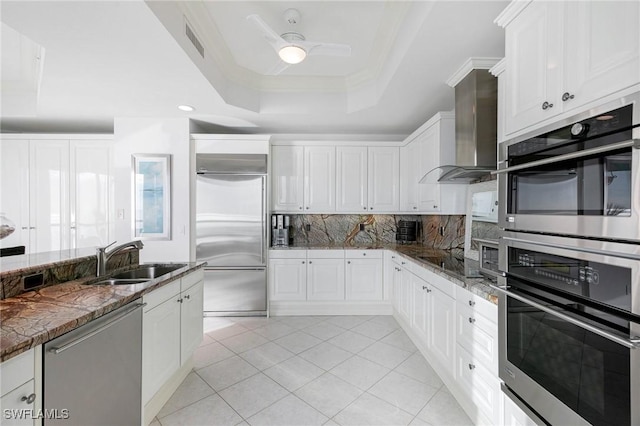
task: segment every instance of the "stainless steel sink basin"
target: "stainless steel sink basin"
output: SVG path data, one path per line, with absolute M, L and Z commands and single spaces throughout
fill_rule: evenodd
M 111 277 L 114 279 L 147 279 L 145 280 L 153 279 L 174 271 L 187 265 L 185 264 L 150 264 L 148 265 L 142 265 L 138 268 L 128 271 L 119 273 Z
M 107 279 L 92 283 L 88 283 L 88 285 L 130 285 L 143 283 L 148 281 L 148 279 L 120 279 L 111 278 Z

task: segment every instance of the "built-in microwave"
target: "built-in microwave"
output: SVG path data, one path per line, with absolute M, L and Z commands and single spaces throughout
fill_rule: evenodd
M 534 134 L 503 142 L 499 145 L 498 185 L 501 202 L 498 222 L 500 227 L 509 230 L 620 240 L 640 241 L 640 93 L 636 93 L 577 115 Z

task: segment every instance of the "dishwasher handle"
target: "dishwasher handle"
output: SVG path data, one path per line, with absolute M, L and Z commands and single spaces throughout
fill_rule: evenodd
M 47 351 L 54 354 L 59 354 L 84 341 L 107 329 L 113 325 L 120 321 L 132 313 L 136 310 L 146 305 L 148 303 L 145 302 L 141 303 L 136 303 L 125 311 L 116 316 L 105 324 L 62 346 L 58 347 L 51 348 Z

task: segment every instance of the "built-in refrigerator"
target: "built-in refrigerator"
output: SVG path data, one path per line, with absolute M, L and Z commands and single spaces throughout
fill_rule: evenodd
M 209 262 L 205 272 L 204 295 L 204 315 L 211 316 L 266 315 L 267 309 L 266 238 L 266 190 L 267 156 L 259 154 L 196 154 L 196 260 Z

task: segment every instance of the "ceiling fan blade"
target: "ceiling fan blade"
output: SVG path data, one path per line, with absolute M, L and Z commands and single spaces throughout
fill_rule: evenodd
M 266 73 L 266 75 L 271 75 L 273 76 L 278 75 L 288 68 L 290 65 L 281 60 L 279 60 L 277 64 Z
M 326 43 L 307 41 L 305 41 L 299 44 L 306 50 L 308 55 L 313 55 L 336 56 L 347 57 L 351 56 L 351 46 L 346 44 L 332 43 Z
M 277 51 L 283 46 L 288 43 L 269 26 L 265 23 L 259 15 L 255 14 L 251 14 L 246 17 L 246 19 L 254 23 L 254 24 L 261 33 L 266 40 Z

